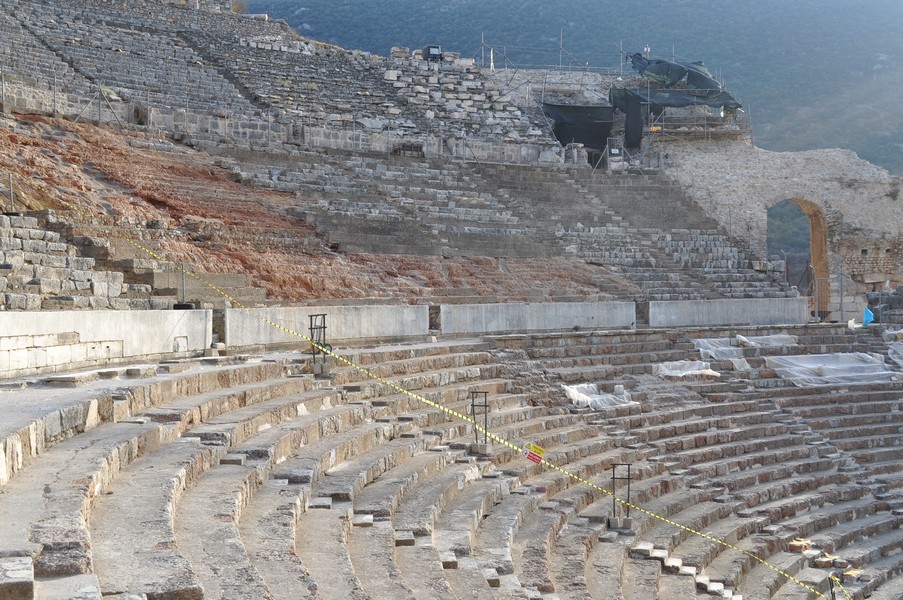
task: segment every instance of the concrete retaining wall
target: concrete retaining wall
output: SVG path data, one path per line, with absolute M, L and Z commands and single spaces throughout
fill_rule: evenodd
M 353 306 L 297 307 L 253 309 L 248 310 L 234 309 L 225 310 L 221 338 L 229 348 L 299 344 L 305 345 L 308 343 L 291 332 L 309 335 L 310 314 L 326 314 L 326 341 L 331 344 L 344 340 L 397 340 L 421 337 L 429 335 L 429 306 L 387 306 L 375 305 L 371 306 Z
M 193 311 L 72 311 L 0 312 L 0 378 L 16 377 L 24 374 L 45 373 L 138 360 L 195 355 L 210 347 L 212 340 L 212 310 L 197 310 Z
M 691 326 L 742 325 L 746 324 L 757 325 L 804 324 L 808 322 L 808 297 L 797 298 L 733 299 L 698 301 L 654 301 L 649 303 L 649 325 L 654 328 L 666 328 Z
M 631 302 L 598 302 L 594 303 L 550 303 L 528 304 L 519 303 L 441 306 L 441 333 L 447 335 L 467 334 L 508 333 L 579 328 L 626 328 L 635 325 L 635 305 Z

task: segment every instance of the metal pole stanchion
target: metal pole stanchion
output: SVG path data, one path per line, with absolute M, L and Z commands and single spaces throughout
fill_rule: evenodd
M 839 276 L 840 276 L 839 288 L 840 298 L 840 320 L 842 323 L 845 317 L 844 292 L 844 273 L 843 264 L 841 263 Z

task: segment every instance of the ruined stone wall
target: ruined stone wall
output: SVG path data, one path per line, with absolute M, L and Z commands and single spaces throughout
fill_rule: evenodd
M 865 302 L 864 293 L 887 284 L 893 287 L 903 282 L 903 222 L 900 218 L 903 201 L 900 178 L 892 176 L 885 170 L 858 158 L 851 150 L 831 149 L 789 153 L 762 150 L 747 142 L 669 142 L 661 148 L 667 156 L 668 174 L 679 182 L 689 194 L 731 234 L 747 241 L 761 256 L 766 253 L 767 209 L 785 199 L 810 208 L 811 218 L 824 220 L 822 231 L 813 230 L 813 236 L 823 235 L 828 256 L 817 257 L 818 238 L 813 239 L 813 262 L 823 260 L 824 268 L 815 267 L 823 284 L 830 279 L 830 309 L 835 318 L 847 319 L 860 314 Z M 844 315 L 839 314 L 841 298 L 844 303 Z

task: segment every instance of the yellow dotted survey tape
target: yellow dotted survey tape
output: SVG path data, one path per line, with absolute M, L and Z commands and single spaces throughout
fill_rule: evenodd
M 549 467 L 576 481 L 586 485 L 611 497 L 622 505 L 684 531 L 745 555 L 821 598 L 830 599 L 826 595 L 785 571 L 750 552 L 735 545 L 674 521 L 620 498 L 611 491 L 600 486 L 545 459 L 545 450 L 533 443 L 522 448 L 484 428 L 477 423 L 476 419 L 405 389 L 398 385 L 379 376 L 367 369 L 336 353 L 332 350 L 317 343 L 310 337 L 279 324 L 263 316 L 254 314 L 251 308 L 245 306 L 225 292 L 177 263 L 172 263 L 178 270 L 219 294 L 235 306 L 244 310 L 258 320 L 295 337 L 306 341 L 319 351 L 350 367 L 369 378 L 383 384 L 396 391 L 418 401 L 471 424 L 475 430 L 496 442 L 520 453 L 532 462 Z M 126 239 L 132 246 L 161 262 L 168 262 L 152 250 L 131 239 Z M 853 598 L 834 574 L 829 577 L 841 590 L 848 600 Z M 72 204 L 59 200 L 72 210 L 84 217 L 90 217 Z

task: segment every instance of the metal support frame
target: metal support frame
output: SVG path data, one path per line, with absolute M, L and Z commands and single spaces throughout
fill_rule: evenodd
M 124 129 L 125 127 L 113 107 L 99 83 L 97 84 L 97 91 L 88 102 L 76 118 L 75 122 L 79 121 L 89 109 L 95 100 L 98 100 L 97 109 L 97 122 L 99 126 L 102 121 L 102 108 L 104 103 L 106 104 L 119 126 Z
M 814 301 L 814 312 L 820 321 L 825 321 L 829 318 L 833 311 L 831 303 L 831 286 L 832 280 L 837 280 L 838 284 L 839 305 L 838 309 L 840 322 L 844 320 L 846 315 L 844 293 L 844 278 L 846 274 L 843 263 L 840 264 L 840 268 L 838 273 L 824 277 L 817 277 L 815 268 L 811 263 L 807 266 L 810 274 L 810 296 Z
M 616 498 L 615 492 L 616 482 L 626 480 L 627 484 L 626 505 L 622 505 L 626 511 L 624 516 L 629 519 L 630 515 L 630 494 L 631 472 L 631 463 L 614 463 L 612 466 L 611 487 L 613 508 L 612 515 L 617 514 L 617 505 L 619 504 Z M 617 475 L 617 471 L 618 467 L 626 467 L 627 473 L 626 477 Z
M 483 419 L 482 432 L 483 441 L 480 441 L 480 431 L 474 427 L 475 443 L 480 444 L 488 444 L 488 417 L 489 411 L 488 392 L 482 391 L 470 391 L 470 414 L 475 424 L 481 414 Z
M 331 351 L 332 347 L 326 342 L 326 321 L 327 313 L 309 315 L 310 323 L 309 329 L 312 342 L 311 347 L 311 351 L 314 363 L 318 362 L 318 357 L 320 357 L 319 362 L 325 363 L 327 355 L 325 351 Z

